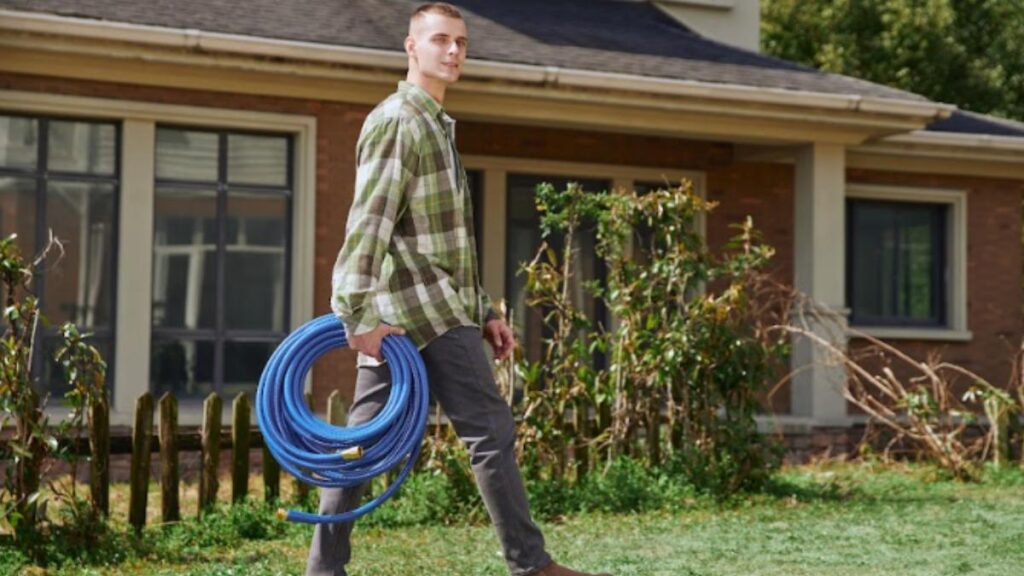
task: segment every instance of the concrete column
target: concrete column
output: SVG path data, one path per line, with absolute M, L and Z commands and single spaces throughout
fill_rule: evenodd
M 505 297 L 506 218 L 507 204 L 507 174 L 506 170 L 489 169 L 485 171 L 482 205 L 475 208 L 483 211 L 483 224 L 482 245 L 478 247 L 478 251 L 483 257 L 482 285 L 495 304 Z
M 815 333 L 831 342 L 842 350 L 846 350 L 845 271 L 845 148 L 842 144 L 814 143 L 800 149 L 796 154 L 794 203 L 795 211 L 794 281 L 796 288 L 820 304 L 841 313 L 840 322 L 812 322 L 807 326 Z M 796 338 L 793 343 L 793 368 L 799 371 L 792 384 L 791 403 L 793 415 L 813 418 L 815 425 L 843 425 L 847 423 L 846 402 L 841 393 L 846 374 L 826 350 L 804 338 Z
M 152 260 L 154 193 L 155 125 L 151 120 L 126 119 L 122 125 L 122 177 L 120 193 L 117 310 L 114 399 L 115 422 L 130 422 L 137 397 L 149 390 L 149 374 L 152 288 Z

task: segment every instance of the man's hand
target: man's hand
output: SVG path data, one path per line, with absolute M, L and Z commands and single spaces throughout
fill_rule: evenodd
M 384 361 L 380 351 L 382 339 L 389 334 L 405 335 L 405 330 L 399 327 L 380 323 L 377 327 L 370 331 L 357 335 L 348 336 L 349 347 L 352 349 L 370 356 L 380 361 Z
M 497 318 L 486 322 L 483 332 L 484 339 L 492 346 L 495 356 L 499 361 L 504 359 L 510 354 L 514 347 L 515 343 L 514 335 L 511 329 L 503 319 Z

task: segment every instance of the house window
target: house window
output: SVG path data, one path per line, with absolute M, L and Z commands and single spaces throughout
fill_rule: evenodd
M 611 182 L 607 180 L 520 174 L 509 174 L 507 184 L 505 278 L 505 293 L 510 304 L 512 320 L 522 341 L 527 358 L 534 361 L 540 360 L 543 353 L 543 339 L 552 336 L 543 321 L 543 311 L 526 306 L 526 278 L 520 271 L 522 265 L 533 260 L 542 241 L 539 219 L 535 203 L 535 193 L 537 185 L 544 182 L 551 183 L 557 190 L 565 189 L 570 181 L 579 183 L 585 191 L 596 192 L 611 189 Z M 601 281 L 605 276 L 605 268 L 596 255 L 596 234 L 592 227 L 581 230 L 574 241 L 578 267 L 574 270 L 571 288 L 575 304 L 581 306 L 596 325 L 606 317 L 604 303 L 594 298 L 584 287 L 585 281 L 596 280 Z M 564 241 L 561 235 L 554 235 L 547 241 L 558 253 L 564 248 Z M 599 357 L 594 360 L 601 366 L 604 360 Z
M 947 227 L 950 205 L 945 203 L 891 201 L 850 197 L 847 201 L 847 301 L 851 312 L 850 325 L 875 326 L 942 327 L 947 326 Z
M 151 364 L 150 387 L 158 395 L 168 390 L 183 399 L 199 399 L 214 391 L 229 398 L 242 391 L 254 392 L 264 365 L 289 328 L 293 179 L 293 141 L 288 135 L 205 130 L 167 126 L 156 127 Z
M 60 396 L 67 390 L 60 367 L 52 359 L 58 345 L 57 328 L 65 321 L 75 322 L 84 332 L 93 334 L 92 341 L 108 363 L 107 383 L 112 383 L 117 231 L 119 129 L 116 123 L 33 116 L 0 115 L 0 236 L 18 235 L 16 242 L 24 258 L 30 261 L 47 247 L 50 230 L 62 245 L 35 270 L 32 288 L 49 323 L 40 327 L 41 352 L 32 356 L 41 391 Z

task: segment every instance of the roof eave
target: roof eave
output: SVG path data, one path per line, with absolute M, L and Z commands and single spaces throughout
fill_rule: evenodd
M 863 155 L 884 156 L 937 161 L 976 162 L 987 166 L 998 167 L 999 173 L 1017 178 L 1024 178 L 1024 138 L 976 134 L 948 133 L 920 130 L 911 133 L 893 136 L 849 148 L 850 157 Z
M 870 116 L 870 123 L 878 136 L 910 130 L 949 116 L 956 106 L 932 102 L 869 97 L 853 94 L 838 94 L 675 79 L 473 59 L 468 60 L 465 70 L 466 79 L 622 92 L 716 101 L 726 105 L 745 104 L 748 108 L 765 107 L 764 116 L 770 118 L 772 111 L 767 108 L 818 113 L 824 123 L 829 120 L 828 112 L 840 111 L 848 114 Z M 399 71 L 406 70 L 407 58 L 404 52 L 230 34 L 194 29 L 184 29 L 124 23 L 12 10 L 0 10 L 0 32 L 30 33 L 194 51 L 206 54 L 228 54 L 339 66 Z

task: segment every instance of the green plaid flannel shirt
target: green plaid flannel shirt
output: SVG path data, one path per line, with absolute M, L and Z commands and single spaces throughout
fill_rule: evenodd
M 360 334 L 371 330 L 383 322 L 403 328 L 419 348 L 455 326 L 481 326 L 496 315 L 479 281 L 473 223 L 473 211 L 466 176 L 454 144 L 454 121 L 426 91 L 412 83 L 400 81 L 397 92 L 382 101 L 365 119 L 356 148 L 357 171 L 354 199 L 346 224 L 347 237 L 337 257 L 332 276 L 332 309 L 343 322 L 348 334 Z

